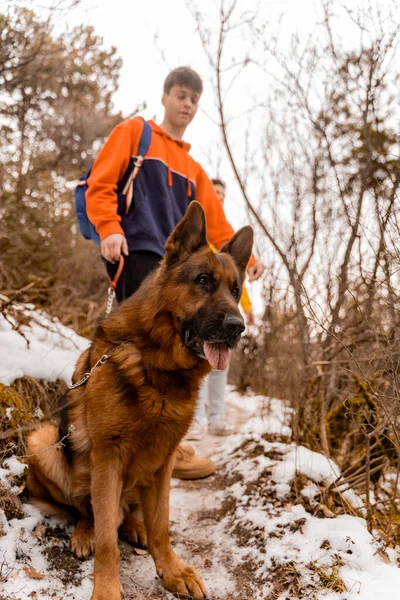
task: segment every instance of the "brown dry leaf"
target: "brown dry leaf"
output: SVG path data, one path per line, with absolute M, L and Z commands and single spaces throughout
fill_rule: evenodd
M 283 508 L 285 512 L 292 512 L 292 507 L 294 506 L 290 503 L 286 503 Z
M 322 512 L 325 517 L 328 518 L 335 518 L 336 516 L 334 512 L 330 510 L 327 506 L 323 504 L 319 504 L 317 510 Z
M 390 564 L 391 562 L 391 561 L 387 552 L 382 549 L 380 549 L 374 554 L 380 557 L 382 561 L 386 563 L 386 564 Z
M 138 548 L 134 548 L 133 550 L 135 555 L 147 555 L 148 553 L 148 551 L 144 549 Z
M 27 541 L 27 537 L 25 535 L 25 528 L 23 527 L 21 527 L 19 537 L 20 541 L 25 542 Z
M 34 528 L 32 533 L 41 541 L 43 542 L 45 538 L 46 528 L 46 526 L 42 524 L 39 524 Z
M 35 569 L 32 567 L 23 567 L 23 569 L 27 576 L 33 579 L 41 579 L 45 578 L 45 575 L 40 573 Z
M 6 532 L 4 530 L 2 525 L 0 525 L 0 538 L 4 536 L 6 536 Z

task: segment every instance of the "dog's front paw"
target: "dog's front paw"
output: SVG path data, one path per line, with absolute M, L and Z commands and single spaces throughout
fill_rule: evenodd
M 75 554 L 78 558 L 87 558 L 90 554 L 94 553 L 95 539 L 94 528 L 92 524 L 87 522 L 83 520 L 79 521 L 73 532 L 71 536 L 70 543 L 71 549 Z
M 165 587 L 169 591 L 183 598 L 192 598 L 196 600 L 201 600 L 206 598 L 206 588 L 200 576 L 194 568 L 181 565 L 166 569 L 161 573 L 159 573 Z
M 120 529 L 120 533 L 122 537 L 129 541 L 131 544 L 140 548 L 147 548 L 147 534 L 144 522 L 137 519 L 130 515 L 128 515 L 125 519 Z

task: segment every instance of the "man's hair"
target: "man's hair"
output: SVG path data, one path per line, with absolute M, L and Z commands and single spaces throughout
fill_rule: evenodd
M 200 77 L 194 70 L 189 67 L 183 66 L 184 67 L 179 67 L 170 72 L 165 80 L 164 85 L 164 93 L 169 94 L 171 89 L 174 85 L 181 85 L 190 87 L 195 92 L 200 96 L 203 90 L 203 85 L 202 81 Z
M 226 188 L 226 184 L 221 179 L 215 178 L 211 180 L 214 185 L 219 185 L 223 187 L 224 188 Z

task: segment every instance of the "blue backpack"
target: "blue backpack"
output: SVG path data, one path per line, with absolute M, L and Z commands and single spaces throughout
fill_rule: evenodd
M 148 122 L 143 119 L 143 128 L 138 148 L 138 153 L 136 157 L 131 157 L 128 167 L 117 188 L 118 202 L 118 213 L 122 216 L 125 211 L 126 205 L 126 195 L 129 188 L 138 174 L 150 145 L 152 131 Z M 92 240 L 95 244 L 100 245 L 100 238 L 94 226 L 89 219 L 86 210 L 86 192 L 88 188 L 87 182 L 91 174 L 92 166 L 85 175 L 81 177 L 74 191 L 75 207 L 79 230 L 82 236 L 88 240 Z

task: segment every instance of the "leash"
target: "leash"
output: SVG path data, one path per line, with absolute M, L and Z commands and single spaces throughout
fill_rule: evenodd
M 107 318 L 111 312 L 114 301 L 116 294 L 115 290 L 119 279 L 123 270 L 124 266 L 124 258 L 122 254 L 120 256 L 118 268 L 116 273 L 113 279 L 110 279 L 110 284 L 108 288 L 107 295 L 107 304 L 105 314 Z
M 110 284 L 108 288 L 108 293 L 107 304 L 105 314 L 106 318 L 111 312 L 116 293 L 116 287 L 124 267 L 124 258 L 121 253 L 117 271 L 113 279 L 110 279 Z M 116 347 L 108 354 L 102 355 L 94 365 L 89 372 L 85 373 L 79 382 L 73 383 L 72 379 L 68 385 L 68 389 L 72 390 L 81 386 L 85 384 L 90 377 L 92 373 L 96 367 L 103 364 L 111 357 L 114 352 L 122 346 L 131 341 L 129 340 L 123 342 Z

